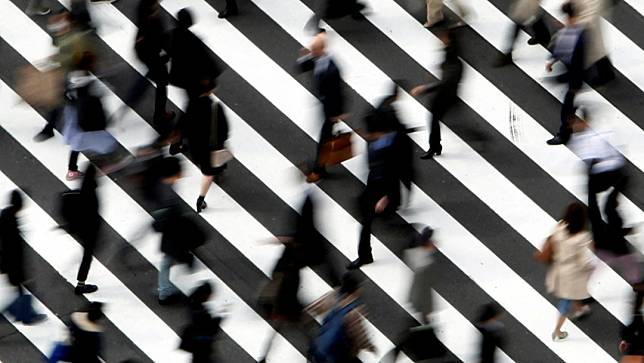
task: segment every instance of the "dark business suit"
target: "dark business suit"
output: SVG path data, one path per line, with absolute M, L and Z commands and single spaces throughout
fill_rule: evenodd
M 441 64 L 442 78 L 439 82 L 429 85 L 423 93 L 436 92 L 436 94 L 431 102 L 430 109 L 432 115 L 429 138 L 429 146 L 431 150 L 439 152 L 442 150 L 441 142 L 440 126 L 439 122 L 456 102 L 458 98 L 457 94 L 458 88 L 463 72 L 463 66 L 459 56 L 460 52 L 458 46 L 453 39 L 452 43 L 445 48 L 445 57 L 443 63 Z
M 298 59 L 298 64 L 300 72 L 304 72 L 313 71 L 316 95 L 322 104 L 324 117 L 318 144 L 316 159 L 316 164 L 319 160 L 321 146 L 332 137 L 333 123 L 332 119 L 341 115 L 344 110 L 344 95 L 342 89 L 342 79 L 339 69 L 336 64 L 330 56 L 326 55 L 316 58 L 307 55 Z M 322 168 L 319 164 L 317 168 Z

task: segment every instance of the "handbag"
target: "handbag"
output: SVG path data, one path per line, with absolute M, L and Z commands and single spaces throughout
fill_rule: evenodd
M 213 168 L 217 168 L 221 167 L 231 160 L 233 159 L 233 155 L 228 148 L 225 147 L 217 150 L 211 151 L 211 165 Z M 214 146 L 218 144 L 217 142 L 219 135 L 217 135 L 219 128 L 219 122 L 225 122 L 225 120 L 219 120 L 218 113 L 219 115 L 219 106 L 217 102 L 215 102 L 212 107 L 210 145 Z
M 352 132 L 348 132 L 341 132 L 337 133 L 328 141 L 323 144 L 320 151 L 320 158 L 319 163 L 324 166 L 330 166 L 339 164 L 354 157 L 351 138 L 352 136 Z
M 222 166 L 228 162 L 233 159 L 233 156 L 229 149 L 225 148 L 224 149 L 216 150 L 211 152 L 211 166 L 215 168 L 218 168 Z
M 540 251 L 536 251 L 534 257 L 538 261 L 548 265 L 552 264 L 553 260 L 554 252 L 554 246 L 552 241 L 552 237 L 549 237 L 544 244 L 544 245 Z
M 62 105 L 63 98 L 64 78 L 64 73 L 60 68 L 48 70 L 42 72 L 30 66 L 19 69 L 18 84 L 16 88 L 17 92 L 26 102 L 32 106 L 37 107 L 53 108 Z

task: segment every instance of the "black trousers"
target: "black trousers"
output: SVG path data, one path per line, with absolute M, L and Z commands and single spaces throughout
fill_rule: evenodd
M 229 12 L 237 12 L 238 10 L 238 8 L 236 0 L 226 0 L 226 10 Z
M 588 213 L 591 223 L 595 239 L 604 238 L 608 236 L 622 236 L 623 220 L 617 210 L 617 196 L 626 189 L 628 182 L 628 177 L 620 167 L 620 169 L 593 174 L 589 174 L 588 187 Z M 611 188 L 613 188 L 608 197 L 604 209 L 607 220 L 605 224 L 603 220 L 597 200 L 597 194 Z
M 456 101 L 456 95 L 437 94 L 430 108 L 432 115 L 430 126 L 429 141 L 429 148 L 435 151 L 438 151 L 442 150 L 441 141 L 440 122 L 444 117 Z
M 533 31 L 533 38 L 536 39 L 539 44 L 546 46 L 550 43 L 551 37 L 550 32 L 548 28 L 542 14 L 532 23 L 531 27 Z M 505 54 L 511 54 L 513 50 L 516 40 L 521 29 L 521 25 L 516 23 L 512 27 L 508 41 L 508 45 Z
M 317 145 L 315 161 L 315 171 L 323 171 L 325 166 L 320 163 L 321 151 L 323 145 L 333 137 L 333 123 L 327 118 L 323 123 L 320 133 L 319 141 Z
M 81 282 L 85 282 L 87 278 L 93 255 L 95 248 L 98 235 L 97 227 L 93 230 L 89 231 L 79 234 L 79 238 L 84 248 L 81 263 L 78 272 L 77 277 L 77 281 Z
M 68 164 L 68 170 L 71 171 L 78 171 L 78 158 L 80 153 L 77 151 L 71 151 L 70 154 Z
M 172 129 L 172 125 L 167 125 L 165 121 L 167 98 L 167 88 L 169 81 L 168 71 L 166 65 L 160 57 L 143 60 L 147 68 L 146 77 L 156 83 L 156 91 L 155 96 L 153 121 L 162 138 L 168 136 Z M 126 103 L 131 106 L 138 104 L 144 94 L 147 84 L 146 79 L 140 78 L 135 84 L 129 92 Z
M 571 133 L 570 119 L 574 114 L 574 102 L 577 92 L 575 89 L 569 88 L 565 95 L 560 114 L 560 126 L 558 134 L 566 143 L 570 139 Z

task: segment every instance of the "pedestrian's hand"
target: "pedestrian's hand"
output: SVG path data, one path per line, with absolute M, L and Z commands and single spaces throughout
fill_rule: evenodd
M 626 341 L 622 340 L 619 344 L 619 351 L 623 354 L 626 350 L 628 347 L 628 343 Z
M 546 65 L 546 70 L 548 73 L 552 72 L 553 68 L 553 64 L 555 63 L 552 62 L 548 62 Z
M 419 95 L 419 94 L 423 92 L 424 86 L 420 85 L 422 86 L 417 86 L 412 89 L 410 93 L 413 97 L 415 97 Z
M 302 48 L 299 50 L 300 56 L 305 56 L 311 53 L 310 49 L 306 48 Z
M 386 196 L 384 196 L 376 203 L 375 210 L 376 213 L 381 213 L 384 211 L 388 204 L 388 197 Z

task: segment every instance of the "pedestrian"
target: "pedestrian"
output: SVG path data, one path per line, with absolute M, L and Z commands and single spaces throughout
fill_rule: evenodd
M 169 38 L 161 14 L 159 0 L 140 0 L 137 10 L 137 22 L 138 30 L 135 45 L 135 51 L 138 58 L 148 69 L 145 77 L 154 82 L 156 88 L 153 121 L 160 134 L 159 141 L 165 141 L 173 128 L 170 124 L 175 114 L 166 110 L 167 98 L 167 89 L 169 78 L 167 64 L 170 58 L 168 54 L 169 48 Z M 141 78 L 130 91 L 127 104 L 131 106 L 136 102 L 141 99 L 147 83 L 145 79 Z
M 633 228 L 624 228 L 623 219 L 618 210 L 618 196 L 626 190 L 629 178 L 625 168 L 625 161 L 623 156 L 611 143 L 606 136 L 594 131 L 590 126 L 590 115 L 585 108 L 581 113 L 583 117 L 573 117 L 571 123 L 573 132 L 570 147 L 586 164 L 588 179 L 588 213 L 592 229 L 595 248 L 599 257 L 610 265 L 621 267 L 628 282 L 633 284 L 641 281 L 641 273 L 637 255 L 631 249 L 625 236 L 631 232 Z M 604 221 L 596 195 L 611 189 L 605 202 L 603 210 L 606 221 Z
M 436 155 L 440 155 L 442 151 L 440 128 L 439 122 L 456 103 L 459 83 L 462 77 L 463 69 L 462 61 L 460 59 L 460 47 L 457 36 L 454 30 L 449 29 L 441 31 L 440 36 L 445 45 L 444 54 L 444 59 L 441 65 L 441 80 L 430 84 L 421 85 L 414 87 L 411 91 L 412 96 L 417 96 L 431 92 L 437 92 L 430 105 L 431 119 L 429 137 L 429 149 L 420 159 L 431 159 Z
M 587 213 L 585 205 L 579 203 L 573 203 L 568 206 L 562 219 L 549 237 L 546 243 L 550 243 L 553 251 L 552 262 L 548 270 L 545 281 L 548 292 L 559 298 L 558 310 L 560 315 L 551 336 L 553 341 L 559 341 L 567 338 L 568 333 L 560 329 L 567 318 L 578 319 L 590 314 L 590 306 L 582 304 L 584 300 L 590 297 L 587 287 L 590 276 L 593 269 L 593 255 L 591 250 L 592 240 L 590 235 L 586 230 Z
M 179 199 L 172 188 L 181 176 L 182 171 L 180 161 L 172 156 L 161 160 L 159 179 L 156 189 L 157 203 L 153 208 L 152 215 L 154 219 L 153 228 L 162 234 L 161 241 L 161 251 L 163 255 L 159 269 L 158 280 L 158 301 L 160 305 L 167 305 L 182 301 L 184 297 L 180 292 L 170 281 L 170 268 L 177 263 L 185 264 L 189 267 L 193 266 L 194 257 L 193 250 L 205 242 L 205 234 L 196 223 L 189 212 L 181 207 Z
M 324 31 L 320 28 L 319 24 L 322 19 L 326 20 L 339 19 L 348 16 L 355 20 L 361 21 L 366 19 L 363 13 L 367 6 L 358 0 L 319 0 L 317 3 L 317 10 L 311 18 L 307 22 L 305 26 L 305 30 L 313 31 L 314 35 Z
M 238 8 L 236 0 L 226 0 L 226 5 L 224 11 L 220 12 L 217 18 L 221 18 L 221 19 L 230 17 L 238 15 Z
M 504 344 L 504 333 L 503 335 L 504 326 L 500 319 L 504 310 L 497 304 L 495 303 L 490 303 L 483 306 L 476 328 L 481 332 L 482 336 L 480 347 L 480 363 L 492 363 L 497 362 L 495 358 L 497 349 L 502 349 Z
M 631 323 L 621 329 L 621 340 L 619 346 L 619 350 L 623 355 L 620 361 L 622 363 L 639 363 L 644 361 L 644 320 L 642 314 L 642 309 L 644 309 L 644 283 L 640 282 L 634 287 L 635 293 L 635 299 L 633 307 L 633 314 Z
M 444 4 L 444 0 L 426 0 L 427 5 L 427 9 L 426 22 L 422 25 L 427 28 L 431 28 L 435 27 L 444 23 L 444 14 L 443 10 Z M 468 12 L 460 0 L 451 0 L 454 5 L 456 6 L 458 14 L 463 18 L 467 16 Z
M 589 84 L 596 86 L 604 85 L 615 78 L 615 74 L 606 49 L 604 45 L 601 23 L 608 10 L 608 1 L 604 0 L 571 0 L 571 2 L 577 9 L 579 16 L 578 22 L 586 29 L 586 49 L 584 63 Z
M 301 56 L 297 61 L 299 72 L 307 72 L 312 71 L 314 84 L 316 91 L 316 95 L 322 106 L 323 113 L 322 126 L 318 142 L 315 160 L 315 166 L 314 171 L 318 177 L 324 177 L 326 173 L 326 169 L 321 162 L 321 149 L 324 144 L 330 140 L 333 135 L 333 125 L 344 117 L 345 99 L 342 87 L 342 79 L 340 71 L 332 56 L 326 52 L 326 33 L 320 33 L 316 35 L 309 48 L 303 48 L 301 51 Z
M 409 300 L 414 310 L 420 314 L 422 324 L 429 324 L 429 316 L 432 312 L 433 305 L 432 290 L 432 279 L 435 273 L 432 268 L 434 257 L 437 251 L 433 238 L 434 230 L 430 227 L 425 227 L 415 240 L 411 247 L 406 251 L 405 255 L 407 263 L 411 267 L 414 274 L 409 294 Z
M 23 286 L 26 280 L 25 255 L 24 257 L 25 242 L 21 234 L 18 219 L 18 213 L 23 209 L 23 199 L 22 194 L 17 190 L 13 190 L 10 195 L 10 203 L 8 207 L 4 208 L 0 214 L 0 272 L 7 274 L 9 283 L 17 288 L 17 297 L 6 309 L 16 320 L 28 325 L 34 324 L 46 319 L 46 315 L 36 313 L 32 306 L 32 299 L 31 295 L 27 295 Z
M 77 284 L 74 292 L 78 295 L 92 293 L 98 290 L 97 285 L 86 284 L 86 282 L 101 227 L 101 218 L 99 214 L 99 202 L 97 192 L 97 169 L 90 163 L 86 169 L 80 189 L 78 193 L 78 201 L 74 226 L 71 227 L 74 235 L 79 241 L 83 247 L 83 254 L 77 277 Z
M 72 363 L 97 363 L 101 362 L 100 357 L 102 350 L 102 337 L 104 329 L 102 322 L 104 317 L 103 310 L 103 304 L 99 302 L 91 302 L 87 310 L 72 313 L 70 319 L 70 338 L 71 344 L 68 360 Z
M 57 53 L 50 58 L 53 63 L 58 64 L 57 68 L 48 72 L 56 72 L 60 74 L 60 83 L 52 92 L 57 92 L 58 102 L 50 107 L 47 117 L 47 124 L 38 134 L 34 136 L 34 141 L 41 142 L 49 139 L 54 136 L 54 129 L 63 111 L 65 100 L 65 84 L 70 72 L 77 70 L 78 61 L 85 52 L 93 53 L 93 50 L 87 32 L 79 29 L 72 20 L 70 13 L 66 10 L 62 10 L 49 18 L 48 28 L 52 34 L 53 43 L 57 48 Z
M 210 283 L 204 282 L 197 287 L 190 295 L 188 303 L 190 322 L 183 331 L 181 338 L 180 349 L 192 353 L 192 363 L 210 363 L 214 362 L 213 356 L 213 345 L 216 334 L 220 331 L 221 317 L 212 315 L 205 304 L 213 298 L 213 288 Z
M 535 45 L 540 44 L 544 46 L 548 46 L 551 40 L 550 31 L 545 21 L 545 15 L 543 11 L 540 7 L 540 0 L 515 0 L 512 5 L 510 11 L 510 16 L 514 23 L 511 30 L 506 49 L 497 61 L 495 66 L 504 66 L 512 63 L 512 52 L 517 38 L 522 27 L 526 28 L 528 27 L 532 29 L 533 35 L 528 41 L 528 45 Z
M 566 72 L 556 77 L 556 80 L 563 83 L 567 83 L 568 87 L 565 95 L 560 114 L 560 127 L 558 133 L 551 139 L 547 141 L 547 145 L 558 145 L 565 144 L 569 141 L 571 133 L 571 128 L 569 122 L 574 113 L 574 103 L 576 95 L 582 87 L 585 75 L 586 32 L 583 25 L 579 24 L 578 11 L 575 5 L 567 1 L 562 7 L 562 11 L 566 16 L 566 26 L 556 33 L 551 50 L 552 54 L 551 59 L 546 63 L 546 72 L 552 72 L 553 66 L 556 62 L 560 61 L 566 66 Z
M 313 363 L 350 363 L 359 362 L 358 355 L 361 351 L 365 350 L 375 354 L 377 350 L 371 340 L 365 327 L 365 307 L 360 300 L 362 293 L 360 282 L 353 273 L 349 272 L 343 276 L 341 287 L 326 294 L 308 306 L 306 310 L 313 316 L 326 314 L 316 338 L 312 341 L 309 354 Z
M 374 122 L 368 124 L 368 154 L 369 172 L 365 188 L 359 199 L 362 226 L 359 239 L 358 250 L 358 258 L 350 263 L 346 268 L 351 269 L 356 269 L 373 262 L 370 243 L 372 224 L 377 216 L 383 214 L 390 214 L 396 211 L 400 203 L 401 196 L 400 189 L 399 158 L 395 143 L 397 136 L 396 126 L 381 119 L 375 119 Z

